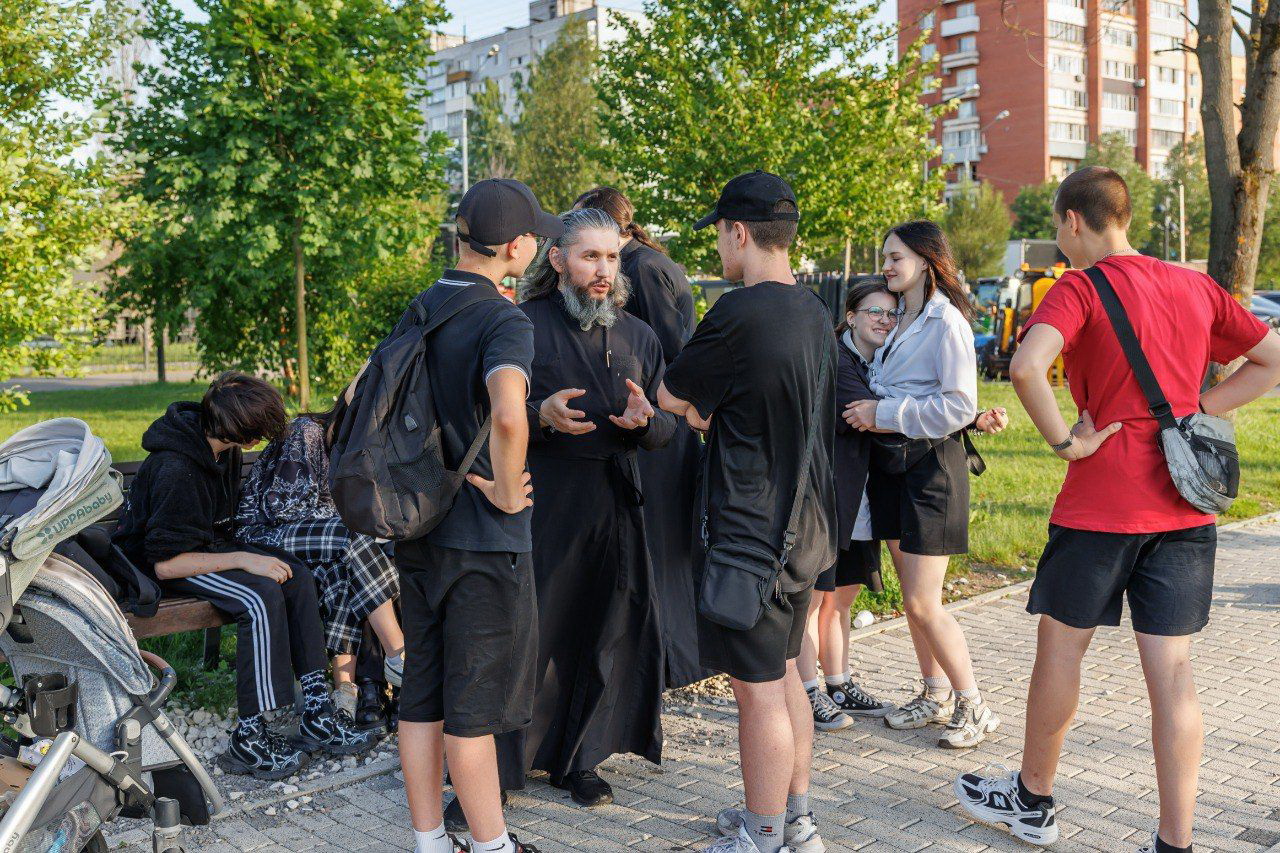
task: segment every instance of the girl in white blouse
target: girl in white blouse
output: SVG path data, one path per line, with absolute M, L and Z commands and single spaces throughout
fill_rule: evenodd
M 974 314 L 943 231 L 934 223 L 921 219 L 894 227 L 885 238 L 883 271 L 890 289 L 899 296 L 900 321 L 871 364 L 871 390 L 883 399 L 853 402 L 843 414 L 852 427 L 875 433 L 868 486 L 874 536 L 887 542 L 902 585 L 905 611 L 925 685 L 918 695 L 885 717 L 887 726 L 911 730 L 935 723 L 948 727 L 938 744 L 952 748 L 968 748 L 980 743 L 1000 722 L 978 691 L 966 639 L 954 617 L 942 607 L 942 590 L 950 555 L 968 552 L 969 470 L 963 431 L 975 422 L 977 411 L 977 372 L 971 320 Z M 993 410 L 997 419 L 1006 418 L 1002 410 Z

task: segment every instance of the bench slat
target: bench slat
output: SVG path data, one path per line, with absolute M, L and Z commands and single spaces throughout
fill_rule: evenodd
M 223 626 L 231 621 L 220 611 L 207 602 L 189 597 L 164 598 L 159 602 L 157 613 L 154 617 L 142 618 L 126 613 L 127 620 L 137 639 L 161 636 Z

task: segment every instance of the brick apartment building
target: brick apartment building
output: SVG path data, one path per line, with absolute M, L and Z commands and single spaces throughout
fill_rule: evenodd
M 1070 173 L 1084 156 L 1087 143 L 1108 132 L 1121 132 L 1133 146 L 1136 159 L 1153 174 L 1159 174 L 1172 148 L 1199 129 L 1200 77 L 1194 55 L 1178 48 L 1193 35 L 1184 0 L 899 0 L 900 49 L 905 49 L 925 30 L 930 32 L 926 55 L 938 54 L 941 62 L 931 99 L 960 97 L 959 111 L 941 121 L 937 133 L 943 152 L 936 166 L 948 169 L 948 182 L 956 182 L 967 166 L 974 178 L 991 182 L 1011 202 L 1021 187 Z

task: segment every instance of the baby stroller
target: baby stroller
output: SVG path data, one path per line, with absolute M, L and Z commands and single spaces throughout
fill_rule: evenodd
M 63 417 L 24 429 L 0 446 L 0 647 L 19 687 L 0 686 L 0 716 L 21 738 L 0 740 L 0 810 L 0 850 L 106 850 L 100 826 L 120 816 L 153 818 L 153 851 L 178 851 L 181 823 L 203 824 L 224 805 L 211 779 L 164 713 L 163 706 L 177 679 L 173 669 L 159 657 L 140 651 L 120 609 L 96 579 L 52 548 L 121 505 L 121 489 L 104 445 L 82 421 Z M 29 759 L 33 742 L 46 749 L 33 772 L 15 758 L 25 746 Z

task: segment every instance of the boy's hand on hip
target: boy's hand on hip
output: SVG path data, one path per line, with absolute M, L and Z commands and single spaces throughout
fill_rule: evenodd
M 1062 450 L 1056 452 L 1059 457 L 1069 461 L 1079 460 L 1093 455 L 1104 442 L 1122 428 L 1122 422 L 1116 422 L 1098 430 L 1090 414 L 1087 410 L 1082 412 L 1080 420 L 1072 427 L 1071 432 L 1074 437 L 1072 444 Z
M 512 515 L 519 513 L 533 505 L 532 494 L 531 474 L 526 471 L 522 475 L 519 487 L 514 495 L 503 494 L 493 480 L 486 479 L 474 474 L 468 474 L 466 478 L 469 483 L 478 489 L 491 504 L 504 513 Z

